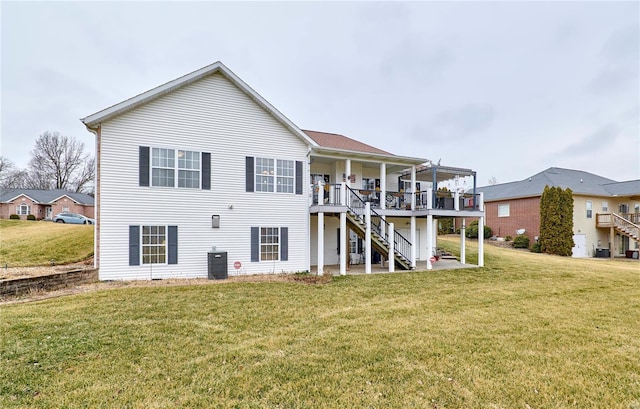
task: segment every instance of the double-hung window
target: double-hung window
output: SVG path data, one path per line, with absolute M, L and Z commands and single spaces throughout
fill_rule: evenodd
M 162 264 L 166 263 L 167 247 L 167 243 L 166 226 L 142 226 L 142 264 Z
M 288 250 L 289 244 L 288 235 L 289 227 L 257 227 L 251 227 L 251 262 L 274 261 L 288 261 Z
M 592 218 L 592 210 L 593 204 L 592 206 L 592 201 L 586 201 L 586 217 L 588 218 Z
M 256 191 L 261 192 L 273 192 L 274 188 L 274 176 L 275 178 L 274 160 L 265 158 L 256 158 L 256 169 L 255 173 L 256 177 Z
M 152 175 L 152 186 L 175 187 L 175 149 L 152 148 L 152 155 L 151 167 Z
M 288 160 L 277 160 L 277 192 L 286 193 L 294 193 L 294 161 Z
M 199 152 L 178 150 L 178 187 L 195 188 L 200 188 L 200 156 Z
M 280 248 L 279 244 L 280 240 L 280 229 L 277 227 L 261 227 L 260 232 L 260 261 L 266 261 L 279 260 L 279 256 Z
M 129 265 L 168 264 L 178 264 L 178 226 L 173 225 L 129 225 Z

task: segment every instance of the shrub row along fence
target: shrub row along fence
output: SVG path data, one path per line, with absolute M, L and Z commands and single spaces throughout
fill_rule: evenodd
M 51 291 L 76 285 L 94 282 L 98 281 L 98 270 L 94 269 L 85 269 L 39 276 L 22 278 L 8 279 L 0 281 L 0 298 L 16 297 L 41 291 Z

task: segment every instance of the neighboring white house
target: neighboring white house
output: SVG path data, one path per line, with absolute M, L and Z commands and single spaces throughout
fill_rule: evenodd
M 321 274 L 326 264 L 338 264 L 343 275 L 349 262 L 362 262 L 370 273 L 371 263 L 391 256 L 396 260 L 388 268 L 414 268 L 418 260 L 429 260 L 435 249 L 435 217 L 479 217 L 483 220 L 481 195 L 437 197 L 437 183 L 459 177 L 476 177 L 472 170 L 422 165 L 427 159 L 397 156 L 340 135 L 301 130 L 228 69 L 217 62 L 82 119 L 87 128 L 96 135 L 97 166 L 95 263 L 101 280 L 207 277 L 209 252 L 226 252 L 229 274 L 251 274 L 310 271 L 313 264 Z M 479 265 L 484 261 L 480 250 Z

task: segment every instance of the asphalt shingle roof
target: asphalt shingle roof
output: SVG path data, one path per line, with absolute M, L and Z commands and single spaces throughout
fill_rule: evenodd
M 2 189 L 0 193 L 0 202 L 5 203 L 23 194 L 37 202 L 43 204 L 49 203 L 65 195 L 80 204 L 87 205 L 94 205 L 94 198 L 84 193 L 71 192 L 60 189 L 45 190 L 33 189 Z
M 619 182 L 587 172 L 583 171 L 552 167 L 526 179 L 519 181 L 488 186 L 478 188 L 477 190 L 484 193 L 484 201 L 491 201 L 522 197 L 530 197 L 539 196 L 543 193 L 545 186 L 557 186 L 564 189 L 570 188 L 574 194 L 597 196 L 611 196 L 615 194 L 640 194 L 640 180 L 624 182 Z
M 342 135 L 308 130 L 302 130 L 305 133 L 319 145 L 323 147 L 339 149 L 343 150 L 377 154 L 392 155 L 391 153 L 385 151 L 364 143 Z

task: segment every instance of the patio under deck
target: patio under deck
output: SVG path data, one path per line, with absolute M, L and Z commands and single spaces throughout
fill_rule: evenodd
M 389 273 L 387 264 L 371 264 L 371 274 L 390 274 L 416 272 L 429 272 L 441 270 L 441 271 L 468 268 L 477 268 L 480 266 L 473 264 L 461 264 L 458 260 L 450 259 L 441 259 L 434 263 L 431 271 L 427 270 L 427 261 L 416 261 L 416 270 L 406 270 L 396 269 L 394 273 Z M 347 271 L 347 275 L 365 275 L 365 264 L 353 264 Z M 324 270 L 325 274 L 329 272 L 335 276 L 339 276 L 340 269 L 340 265 L 325 265 Z M 317 274 L 317 266 L 311 266 L 311 274 Z

